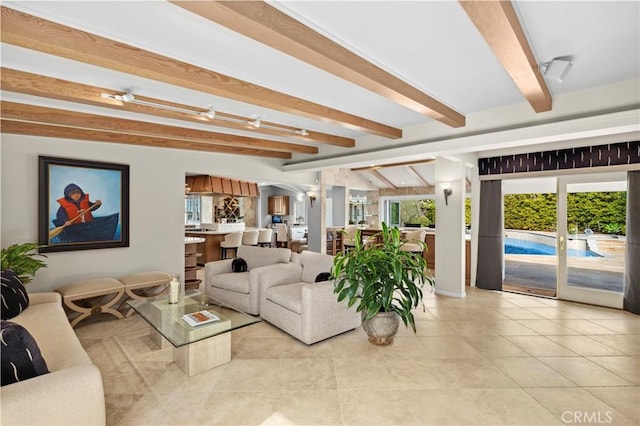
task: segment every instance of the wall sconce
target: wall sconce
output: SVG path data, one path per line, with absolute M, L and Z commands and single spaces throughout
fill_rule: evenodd
M 445 205 L 449 206 L 448 205 L 448 198 L 451 194 L 452 196 L 452 189 L 448 183 L 446 184 L 441 184 L 441 186 L 443 189 L 443 191 L 445 199 Z
M 313 208 L 314 203 L 317 197 L 316 197 L 315 193 L 311 192 L 307 192 L 308 198 L 309 196 L 310 206 Z

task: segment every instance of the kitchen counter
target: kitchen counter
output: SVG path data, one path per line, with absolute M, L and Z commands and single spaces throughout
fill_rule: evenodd
M 184 241 L 185 244 L 193 244 L 204 243 L 206 240 L 206 238 L 200 237 L 185 236 Z

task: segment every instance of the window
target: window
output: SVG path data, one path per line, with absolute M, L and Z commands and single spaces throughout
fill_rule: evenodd
M 201 196 L 193 194 L 185 195 L 185 225 L 199 225 L 201 221 Z

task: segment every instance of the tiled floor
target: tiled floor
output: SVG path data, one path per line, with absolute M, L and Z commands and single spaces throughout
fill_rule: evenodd
M 430 295 L 425 298 L 426 312 L 417 312 L 417 334 L 402 328 L 393 347 L 377 347 L 369 344 L 363 331 L 358 329 L 308 347 L 264 322 L 232 333 L 232 362 L 189 379 L 172 362 L 171 349 L 158 349 L 148 337 L 149 327 L 137 316 L 123 320 L 96 321 L 76 328 L 80 339 L 104 376 L 108 424 L 330 425 L 532 424 L 640 424 L 640 317 L 627 312 L 508 293 L 489 292 L 471 288 L 464 300 Z

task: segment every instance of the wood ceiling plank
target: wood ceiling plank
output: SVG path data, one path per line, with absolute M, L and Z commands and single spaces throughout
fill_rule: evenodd
M 312 154 L 319 152 L 316 147 L 279 142 L 242 136 L 225 134 L 139 121 L 44 107 L 5 101 L 1 101 L 2 117 L 14 120 L 92 129 L 163 138 L 170 138 L 238 147 L 256 148 L 266 150 L 288 152 L 298 152 Z
M 255 156 L 286 159 L 292 158 L 290 153 L 263 150 L 250 148 L 226 146 L 216 144 L 145 136 L 78 128 L 67 127 L 10 120 L 4 118 L 0 119 L 0 131 L 4 133 L 77 140 L 125 144 L 163 148 L 169 148 L 230 154 Z
M 270 122 L 262 121 L 266 126 L 277 127 L 283 130 L 279 130 L 268 127 L 255 128 L 244 123 L 248 118 L 216 111 L 216 116 L 222 119 L 212 121 L 203 117 L 149 106 L 123 102 L 108 98 L 102 97 L 102 93 L 113 94 L 122 94 L 117 90 L 88 85 L 7 68 L 0 68 L 0 77 L 2 90 L 85 104 L 92 105 L 162 117 L 175 119 L 252 132 L 299 139 L 311 142 L 324 143 L 344 147 L 355 147 L 355 139 L 308 130 L 308 136 L 302 136 L 295 133 L 295 128 Z M 183 109 L 207 111 L 206 109 L 136 95 L 137 99 Z M 225 118 L 237 121 L 224 121 Z
M 377 165 L 368 166 L 355 168 L 352 168 L 351 171 L 360 171 L 375 170 L 379 169 L 406 166 L 431 163 L 435 161 L 435 159 L 428 159 L 424 160 L 411 161 L 392 163 Z
M 1 11 L 2 24 L 1 29 L 2 42 L 78 61 L 85 63 L 215 95 L 321 121 L 351 129 L 371 133 L 390 138 L 402 138 L 402 130 L 302 99 L 177 60 L 50 21 L 2 6 Z
M 408 171 L 415 176 L 424 187 L 428 187 L 431 186 L 422 176 L 413 166 L 408 166 Z
M 262 1 L 181 1 L 169 1 L 189 11 L 312 65 L 387 98 L 394 102 L 453 127 L 461 127 L 465 125 L 465 117 L 453 109 L 361 57 L 277 9 Z
M 541 73 L 537 62 L 512 5 L 510 1 L 494 1 L 458 0 L 471 20 L 480 32 L 516 85 L 537 113 L 552 110 L 552 97 Z
M 385 183 L 389 186 L 395 189 L 397 188 L 396 186 L 385 177 L 377 170 L 375 169 L 371 169 L 370 172 L 374 174 L 377 178 Z

